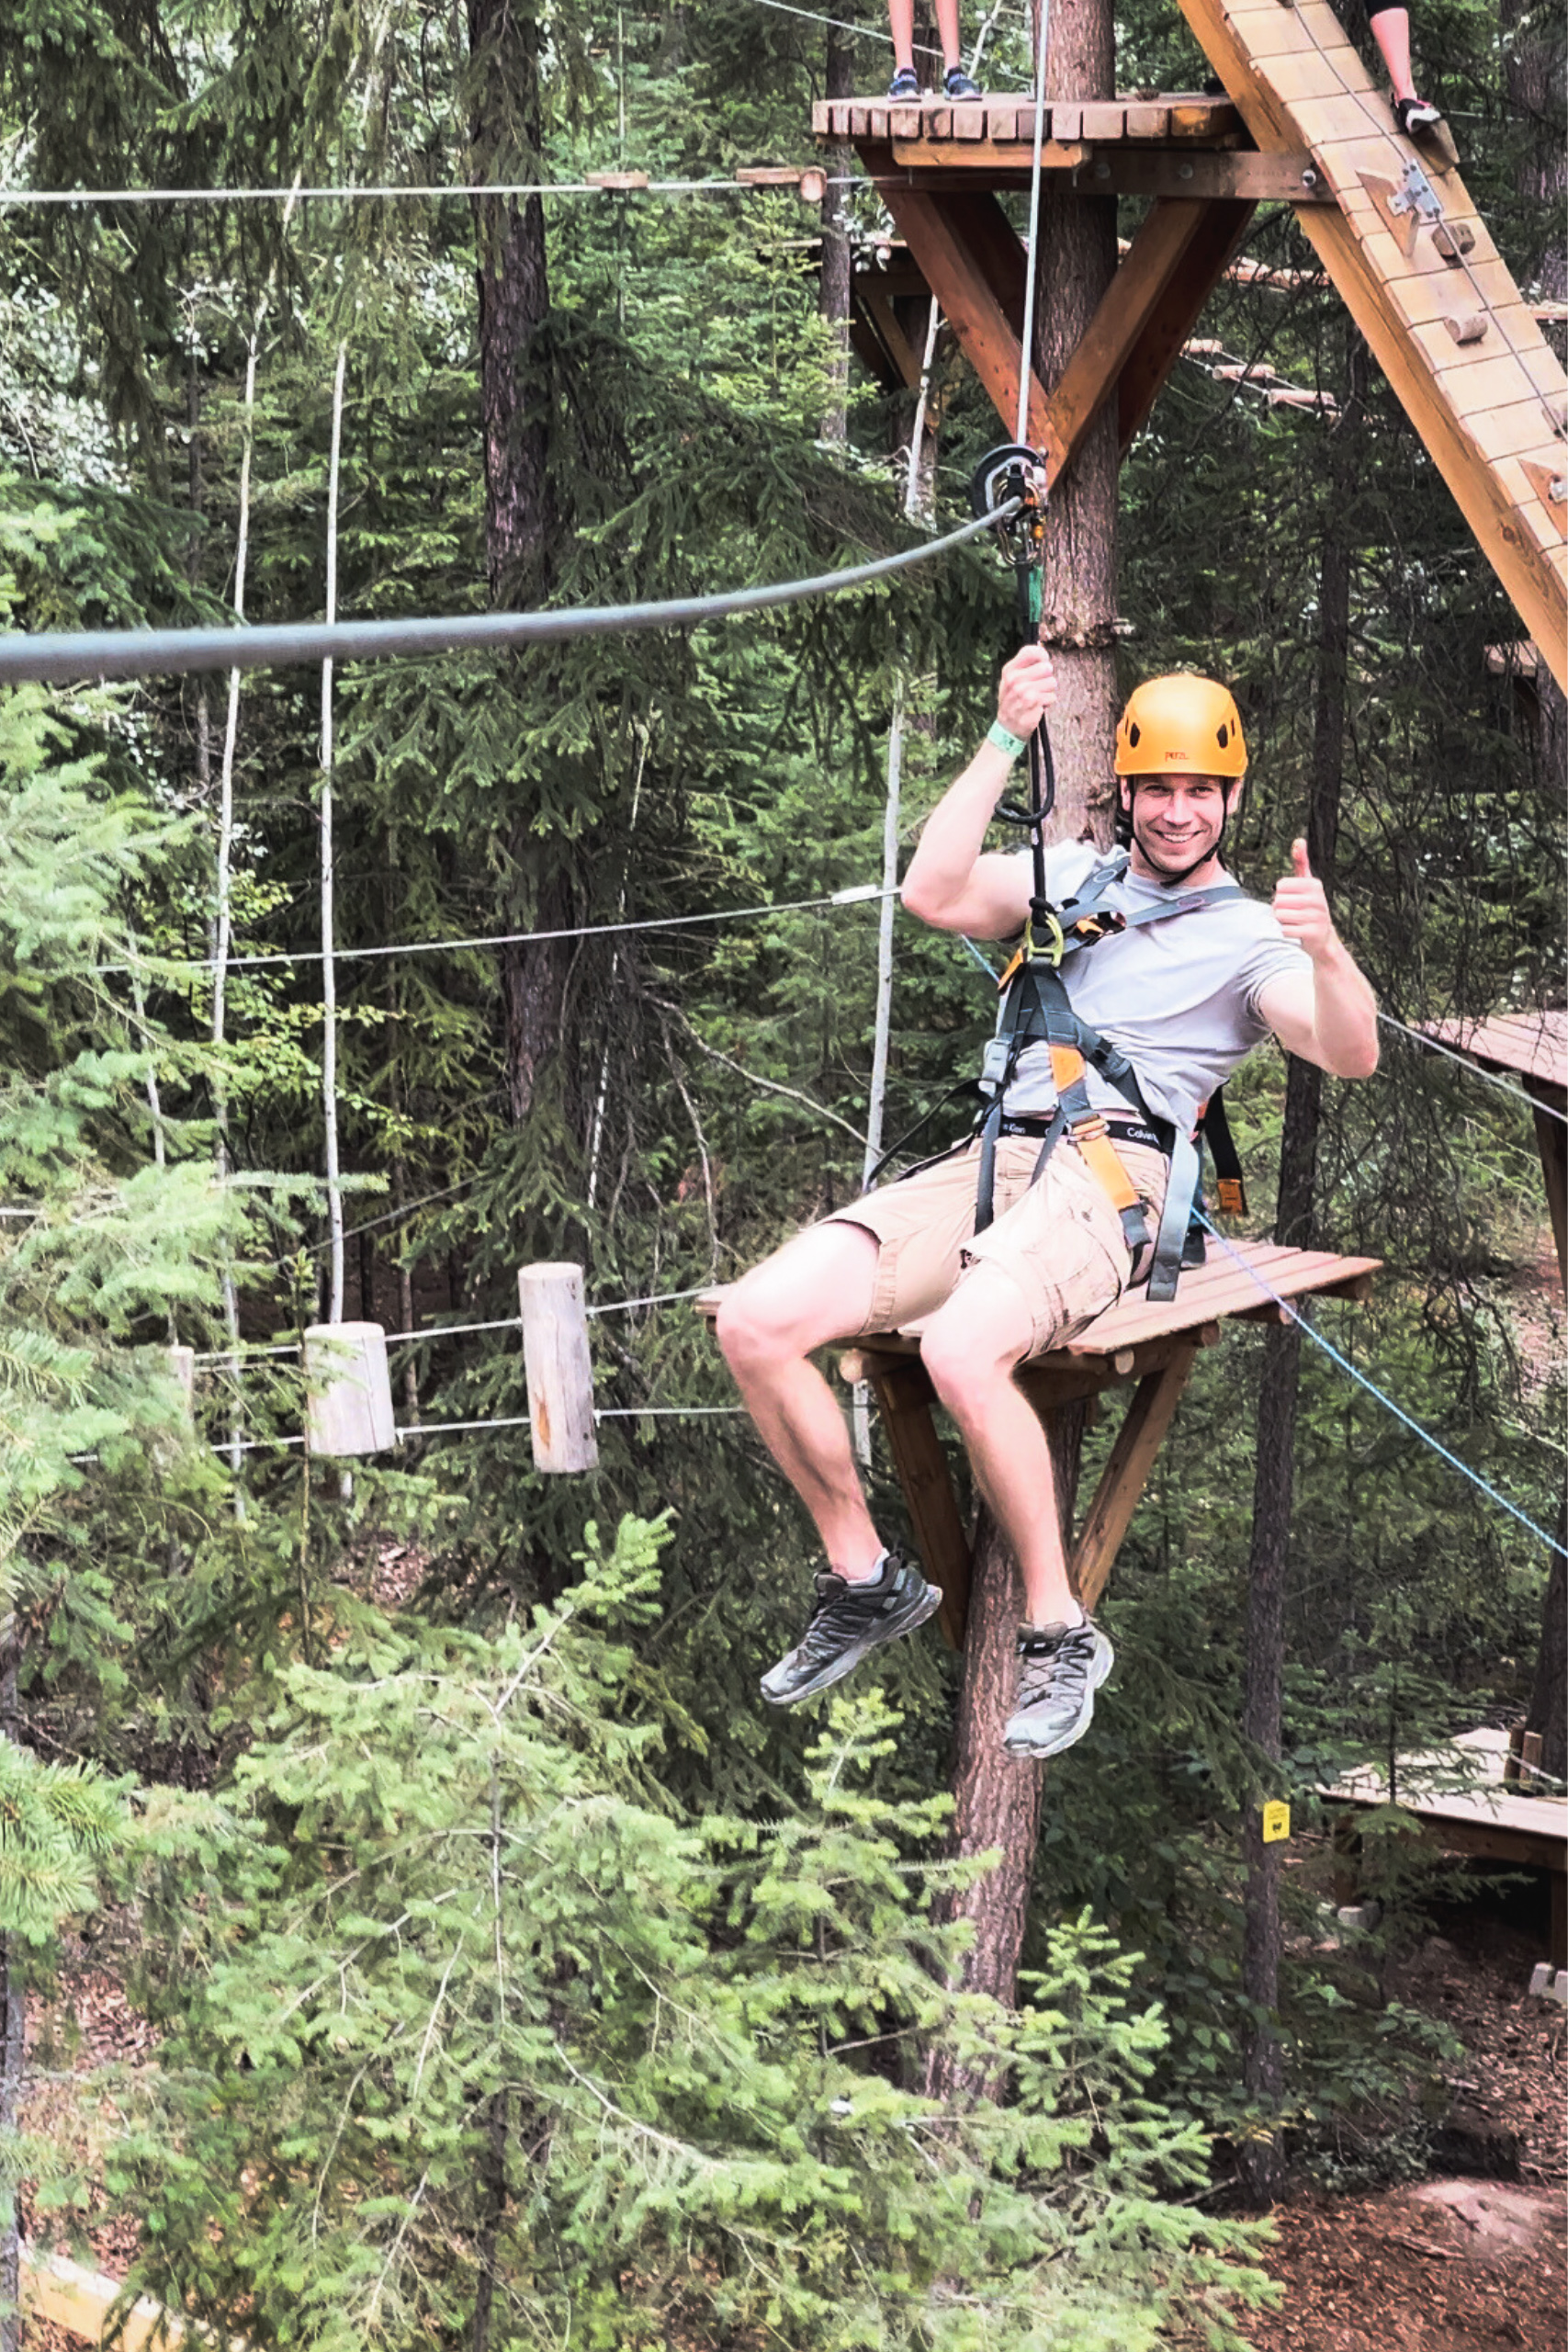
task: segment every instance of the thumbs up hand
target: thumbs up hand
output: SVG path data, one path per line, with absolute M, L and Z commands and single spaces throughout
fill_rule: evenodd
M 1292 873 L 1276 883 L 1271 908 L 1282 932 L 1316 962 L 1337 941 L 1323 884 L 1312 874 L 1305 840 L 1299 838 L 1292 845 Z

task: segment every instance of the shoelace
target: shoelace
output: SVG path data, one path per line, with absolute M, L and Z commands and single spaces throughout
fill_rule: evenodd
M 1049 1651 L 1040 1652 L 1026 1647 L 1021 1653 L 1022 1660 L 1020 1692 L 1020 1708 L 1026 1708 L 1049 1696 L 1065 1682 L 1085 1682 L 1093 1658 L 1094 1629 L 1088 1622 L 1068 1631 Z
M 818 1598 L 798 1645 L 798 1650 L 811 1659 L 821 1656 L 826 1649 L 835 1645 L 842 1632 L 858 1631 L 865 1602 L 855 1599 L 860 1589 L 835 1576 L 831 1583 L 840 1588 L 835 1591 L 825 1578 L 819 1588 Z

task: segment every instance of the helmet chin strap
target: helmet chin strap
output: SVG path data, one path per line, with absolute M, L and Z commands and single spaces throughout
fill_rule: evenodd
M 1224 839 L 1234 786 L 1234 779 L 1221 779 L 1224 811 L 1221 825 L 1212 844 L 1190 865 L 1174 875 L 1160 872 L 1160 886 L 1168 890 L 1179 888 L 1212 858 L 1218 856 Z M 1136 779 L 1129 777 L 1129 801 L 1135 799 Z M 1132 833 L 1132 810 L 1129 807 L 1127 817 L 1129 838 Z

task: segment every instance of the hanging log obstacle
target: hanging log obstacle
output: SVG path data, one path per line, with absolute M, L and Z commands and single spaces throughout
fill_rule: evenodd
M 310 1452 L 321 1456 L 344 1457 L 372 1454 L 394 1446 L 397 1437 L 383 1326 L 368 1322 L 346 1322 L 309 1327 L 303 1334 L 303 1365 L 307 1386 L 307 1429 Z
M 572 1474 L 595 1469 L 598 1458 L 582 1267 L 569 1263 L 540 1263 L 520 1269 L 518 1281 L 534 1465 L 541 1472 Z
M 1052 103 L 1043 128 L 1042 168 L 1056 191 L 1146 196 L 1152 203 L 1063 378 L 1050 394 L 1030 371 L 1028 436 L 1057 475 L 1069 465 L 1096 415 L 1113 399 L 1124 453 L 1263 201 L 1289 201 L 1560 685 L 1568 676 L 1568 380 L 1464 189 L 1451 154 L 1404 140 L 1326 0 L 1180 0 L 1183 13 L 1230 96 Z M 824 141 L 851 141 L 1010 434 L 1016 424 L 1026 255 L 998 196 L 1029 185 L 1036 110 L 1012 97 L 956 105 L 852 99 L 818 105 L 812 130 Z
M 1285 1301 L 1314 1295 L 1364 1300 L 1381 1261 L 1250 1242 L 1212 1249 L 1208 1263 L 1182 1274 L 1176 1300 L 1153 1306 L 1138 1292 L 1096 1319 L 1071 1341 L 1021 1368 L 1018 1383 L 1048 1431 L 1053 1413 L 1127 1385 L 1133 1391 L 1101 1477 L 1068 1557 L 1079 1600 L 1091 1610 L 1103 1590 L 1199 1351 L 1220 1341 L 1224 1321 L 1277 1320 L 1281 1310 L 1259 1290 L 1259 1280 Z M 972 1557 L 945 1451 L 932 1417 L 936 1396 L 919 1355 L 919 1326 L 863 1338 L 841 1355 L 839 1369 L 846 1383 L 871 1383 L 922 1564 L 944 1594 L 939 1623 L 951 1647 L 964 1646 Z M 700 1296 L 695 1309 L 712 1325 L 723 1293 L 716 1289 Z

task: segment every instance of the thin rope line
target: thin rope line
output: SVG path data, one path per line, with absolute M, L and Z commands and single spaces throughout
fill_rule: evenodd
M 706 1418 L 744 1416 L 748 1409 L 742 1405 L 699 1407 L 646 1407 L 595 1409 L 595 1420 L 622 1418 Z
M 1453 1453 L 1357 1367 L 1265 1280 L 1253 1264 L 1216 1228 L 1202 1209 L 1194 1204 L 1193 1216 L 1205 1230 L 1278 1308 L 1343 1371 L 1373 1396 L 1425 1444 L 1554 1552 L 1568 1555 L 1564 1546 Z
M 604 186 L 590 181 L 543 183 L 344 184 L 295 188 L 266 187 L 126 187 L 104 189 L 48 189 L 0 188 L 0 209 L 60 208 L 118 205 L 184 204 L 307 200 L 335 201 L 492 198 L 510 200 L 558 196 L 645 196 L 675 197 L 710 193 L 777 194 L 780 184 L 717 177 L 651 181 L 628 188 Z M 759 0 L 760 5 L 779 6 L 783 0 Z
M 870 902 L 890 895 L 880 884 L 857 884 L 829 894 L 786 902 L 767 902 L 745 908 L 716 910 L 669 918 L 651 918 L 512 933 L 336 948 L 337 960 L 369 960 L 393 956 L 484 949 L 508 944 L 548 942 L 610 934 L 680 929 L 705 924 L 759 919 L 769 914 Z M 122 975 L 140 968 L 153 973 L 195 973 L 215 968 L 215 959 L 142 958 L 135 965 L 120 963 L 94 967 L 96 976 Z M 307 951 L 278 951 L 226 958 L 226 969 L 320 964 L 323 950 Z
M 1020 376 L 1015 440 L 1021 446 L 1027 444 L 1029 397 L 1032 378 L 1033 323 L 1040 262 L 1039 219 L 1044 123 L 1044 94 L 1049 33 L 1049 0 L 1037 0 L 1038 14 L 1034 87 L 1033 144 L 1028 231 L 1028 274 L 1020 360 Z
M 468 651 L 494 654 L 525 645 L 603 635 L 692 627 L 872 584 L 954 550 L 1019 511 L 1017 501 L 912 548 L 822 575 L 704 596 L 611 606 L 367 621 L 129 631 L 15 634 L 0 637 L 0 683 L 79 681 L 301 665 Z
M 1497 1073 L 1486 1069 L 1462 1051 L 1457 1050 L 1385 1012 L 1379 1011 L 1378 1020 L 1419 1044 L 1456 1063 L 1469 1074 L 1478 1077 L 1525 1107 L 1568 1125 L 1568 1114 L 1510 1084 Z
M 457 1323 L 414 1330 L 383 1334 L 386 1346 L 390 1346 L 450 1336 L 521 1329 L 520 1315 L 493 1320 Z M 606 1316 L 639 1308 L 685 1301 L 703 1295 L 714 1286 L 710 1282 L 671 1293 L 664 1292 L 588 1305 L 585 1311 L 588 1317 Z M 240 1351 L 247 1357 L 257 1358 L 300 1353 L 299 1342 L 247 1346 Z M 235 1351 L 229 1348 L 195 1354 L 193 1361 L 197 1366 L 231 1361 Z

